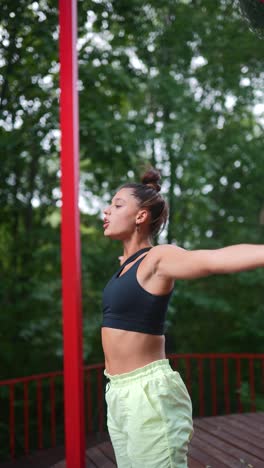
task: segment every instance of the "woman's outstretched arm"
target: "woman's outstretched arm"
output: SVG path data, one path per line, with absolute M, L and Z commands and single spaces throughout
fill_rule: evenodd
M 156 274 L 173 279 L 189 279 L 218 274 L 225 274 L 232 273 L 264 267 L 264 245 L 242 244 L 230 246 L 214 250 L 199 250 L 189 251 L 173 245 L 166 244 L 155 247 L 156 263 Z

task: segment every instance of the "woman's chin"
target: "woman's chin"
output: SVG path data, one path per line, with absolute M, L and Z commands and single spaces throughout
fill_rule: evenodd
M 107 237 L 112 238 L 110 239 L 115 239 L 115 234 L 111 232 L 107 227 L 104 232 L 104 236 Z
M 114 233 L 110 231 L 109 232 L 107 228 L 104 232 L 104 236 L 109 238 L 113 240 L 123 240 L 124 236 L 123 237 L 121 233 Z

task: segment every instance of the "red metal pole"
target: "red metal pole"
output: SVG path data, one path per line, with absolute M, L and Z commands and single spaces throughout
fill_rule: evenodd
M 79 213 L 78 205 L 79 179 L 79 138 L 78 109 L 77 78 L 77 53 L 76 49 L 77 31 L 77 0 L 59 0 L 60 48 L 60 87 L 61 91 L 60 104 L 61 144 L 61 165 L 62 179 L 61 183 L 62 197 L 62 226 L 61 231 L 62 253 L 62 287 L 63 309 L 64 359 L 64 393 L 66 464 L 67 468 L 85 468 L 84 395 L 83 362 L 81 299 L 81 275 Z

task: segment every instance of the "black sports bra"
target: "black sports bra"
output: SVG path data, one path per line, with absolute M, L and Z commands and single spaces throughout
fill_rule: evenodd
M 120 274 L 125 266 L 134 260 L 143 253 L 150 250 L 151 247 L 140 250 L 128 258 L 119 269 L 112 277 L 103 290 L 103 318 L 102 327 L 107 327 L 158 335 L 164 335 L 164 327 L 165 317 L 169 301 L 173 291 L 165 295 L 155 295 L 146 291 L 138 282 L 136 277 L 137 269 L 140 263 L 146 255 L 135 262 L 121 277 Z

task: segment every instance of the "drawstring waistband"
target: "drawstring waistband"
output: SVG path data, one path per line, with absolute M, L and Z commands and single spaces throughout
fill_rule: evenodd
M 165 373 L 169 373 L 173 372 L 168 359 L 162 359 L 160 360 L 154 361 L 150 363 L 145 366 L 141 367 L 127 373 L 118 374 L 112 375 L 108 374 L 104 369 L 104 375 L 110 380 L 109 384 L 113 385 L 122 386 L 126 385 L 131 382 L 139 381 L 151 376 L 151 375 L 156 376 L 159 372 L 163 374 Z M 110 388 L 108 386 L 107 390 Z

